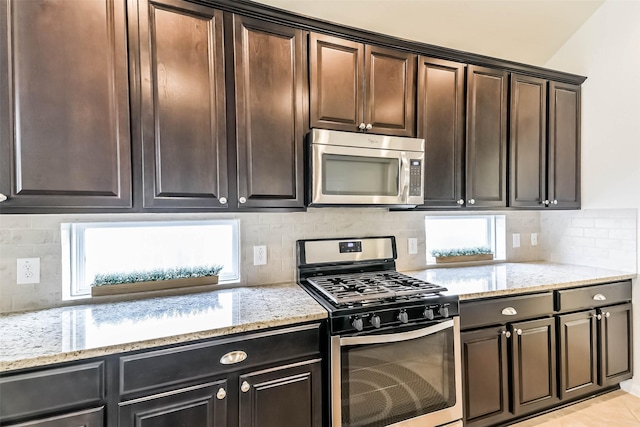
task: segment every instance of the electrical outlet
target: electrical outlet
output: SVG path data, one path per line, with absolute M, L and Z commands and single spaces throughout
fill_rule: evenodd
M 536 246 L 538 243 L 538 238 L 537 233 L 532 233 L 531 236 L 531 244 L 532 246 Z
M 515 233 L 511 236 L 513 236 L 513 243 L 512 247 L 515 248 L 521 247 L 520 246 L 520 235 L 519 233 Z
M 40 258 L 18 258 L 17 261 L 17 284 L 36 284 L 40 283 Z
M 254 254 L 254 265 L 266 265 L 267 263 L 267 247 L 263 245 L 261 246 L 253 246 Z
M 410 255 L 416 254 L 418 253 L 417 240 L 417 238 L 409 238 L 408 241 L 408 254 L 412 254 Z

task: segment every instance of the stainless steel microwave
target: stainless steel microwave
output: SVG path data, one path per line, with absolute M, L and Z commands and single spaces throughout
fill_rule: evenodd
M 309 155 L 310 167 L 309 206 L 355 205 L 412 207 L 424 203 L 423 178 L 424 174 L 425 144 L 424 139 L 388 136 L 362 133 L 355 133 L 318 129 L 312 129 L 309 135 Z

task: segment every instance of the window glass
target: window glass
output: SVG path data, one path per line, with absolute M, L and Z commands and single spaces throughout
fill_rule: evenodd
M 85 223 L 63 224 L 63 239 L 68 241 L 65 258 L 68 258 L 68 280 L 62 281 L 70 284 L 64 295 L 71 298 L 90 294 L 90 287 L 97 274 L 124 273 L 183 267 L 193 267 L 219 265 L 223 266 L 219 276 L 220 282 L 231 282 L 239 280 L 239 269 L 238 220 L 216 220 L 214 221 L 103 223 Z
M 427 264 L 437 263 L 432 251 L 439 251 L 447 253 L 456 251 L 460 253 L 472 253 L 488 251 L 493 254 L 493 260 L 505 260 L 505 215 L 475 215 L 471 216 L 426 216 L 425 221 Z

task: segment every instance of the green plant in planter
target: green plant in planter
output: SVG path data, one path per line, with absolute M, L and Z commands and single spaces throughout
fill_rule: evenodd
M 458 248 L 448 249 L 436 249 L 431 251 L 431 255 L 435 257 L 446 257 L 465 256 L 470 255 L 489 254 L 493 253 L 490 247 L 483 246 L 481 247 Z
M 156 269 L 145 271 L 134 271 L 113 273 L 101 274 L 96 275 L 94 281 L 91 285 L 92 287 L 114 285 L 118 284 L 169 280 L 213 276 L 217 276 L 224 266 L 220 265 L 213 265 L 211 266 L 181 267 L 166 269 Z

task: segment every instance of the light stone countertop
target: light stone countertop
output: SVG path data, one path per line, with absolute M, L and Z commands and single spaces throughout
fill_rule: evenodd
M 465 267 L 435 268 L 419 271 L 405 272 L 406 274 L 446 287 L 449 294 L 459 294 L 460 301 L 509 295 L 610 282 L 635 278 L 637 274 L 625 272 L 582 266 L 570 265 L 547 262 L 528 262 L 526 263 L 506 263 Z
M 327 318 L 327 312 L 297 284 L 283 284 L 233 288 L 194 294 L 129 301 L 64 307 L 21 313 L 0 315 L 0 372 L 67 361 L 76 360 L 230 334 L 288 325 Z
M 92 304 L 49 309 L 23 313 L 0 315 L 0 372 L 88 358 L 237 333 L 324 319 L 328 313 L 296 283 L 234 288 L 194 294 L 111 303 Z M 459 295 L 461 301 L 609 282 L 634 278 L 637 274 L 625 272 L 545 262 L 508 263 L 463 267 L 435 268 L 404 273 L 448 288 L 448 293 Z

